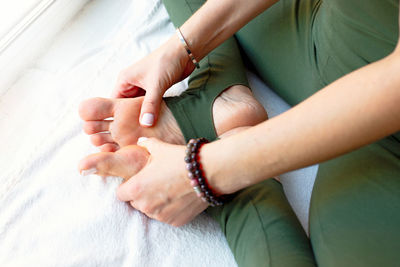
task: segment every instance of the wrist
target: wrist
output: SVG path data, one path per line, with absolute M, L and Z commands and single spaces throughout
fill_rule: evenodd
M 186 146 L 186 155 L 184 159 L 188 173 L 188 177 L 192 186 L 198 197 L 202 199 L 202 201 L 213 207 L 222 205 L 227 199 L 218 192 L 217 192 L 211 187 L 209 182 L 204 173 L 204 169 L 200 161 L 200 152 L 203 146 L 209 142 L 206 138 L 197 138 L 195 139 L 190 139 Z
M 178 36 L 175 33 L 167 42 L 167 48 L 166 46 L 167 51 L 170 55 L 180 62 L 181 65 L 186 65 L 190 60 L 190 59 Z
M 222 195 L 231 194 L 241 189 L 237 182 L 238 182 L 231 171 L 233 167 L 229 163 L 229 159 L 225 158 L 226 153 L 221 152 L 220 145 L 221 140 L 216 142 L 205 144 L 201 151 L 200 155 L 202 162 L 203 169 L 211 188 L 217 193 Z
M 169 58 L 168 62 L 178 62 L 182 70 L 182 77 L 178 78 L 183 79 L 190 75 L 193 71 L 195 67 L 195 66 L 191 60 L 185 48 L 182 44 L 177 34 L 175 34 L 167 41 L 166 46 L 166 55 L 170 57 Z
M 177 36 L 181 43 L 193 64 L 196 68 L 200 68 L 200 66 L 198 62 L 193 54 L 186 41 L 179 28 L 177 28 L 176 31 Z

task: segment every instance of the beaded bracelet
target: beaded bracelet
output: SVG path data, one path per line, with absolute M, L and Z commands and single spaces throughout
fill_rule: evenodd
M 186 151 L 186 155 L 184 159 L 186 163 L 186 168 L 188 171 L 188 177 L 191 181 L 191 184 L 198 197 L 200 197 L 203 201 L 207 203 L 211 206 L 221 206 L 224 202 L 224 198 L 215 194 L 211 189 L 208 184 L 201 165 L 199 161 L 199 153 L 203 144 L 208 143 L 208 140 L 204 138 L 199 138 L 197 139 L 192 139 L 188 142 Z
M 199 69 L 200 67 L 199 63 L 198 63 L 190 49 L 179 28 L 178 29 L 177 27 L 176 32 L 178 36 L 178 37 L 183 45 L 191 60 L 195 66 L 195 67 Z

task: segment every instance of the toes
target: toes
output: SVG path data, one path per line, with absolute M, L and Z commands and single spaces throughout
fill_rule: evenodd
M 103 120 L 104 121 L 85 121 L 83 125 L 83 129 L 86 134 L 93 134 L 102 132 L 109 131 L 111 121 L 107 121 Z
M 109 143 L 114 143 L 114 142 L 113 138 L 112 138 L 110 133 L 98 133 L 90 136 L 91 141 L 94 146 L 100 146 Z
M 79 170 L 82 175 L 95 174 L 103 176 L 117 176 L 122 178 L 127 179 L 134 175 L 142 169 L 146 165 L 147 161 L 149 155 L 147 151 L 141 147 L 135 146 L 129 146 L 121 149 L 116 152 L 102 152 L 90 155 L 80 161 L 79 166 Z
M 109 173 L 112 172 L 112 166 L 114 165 L 115 159 L 115 153 L 111 152 L 99 152 L 101 153 L 92 154 L 80 161 L 79 166 L 79 170 L 82 175 L 95 174 L 103 176 L 107 176 L 112 174 Z
M 103 120 L 110 117 L 113 117 L 114 113 L 114 104 L 115 100 L 113 99 L 99 98 L 92 98 L 84 101 L 80 103 L 79 110 L 80 117 L 84 120 L 88 121 L 93 120 L 97 121 L 99 120 Z

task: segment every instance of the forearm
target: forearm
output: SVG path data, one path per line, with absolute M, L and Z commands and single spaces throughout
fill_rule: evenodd
M 200 60 L 231 36 L 237 31 L 251 20 L 278 1 L 279 0 L 266 0 L 262 1 L 258 0 L 208 0 L 193 16 L 182 25 L 181 29 L 186 41 L 194 54 L 197 60 Z
M 394 54 L 384 59 L 365 67 L 346 76 L 333 83 L 285 113 L 270 120 L 230 137 L 205 146 L 201 156 L 204 161 L 205 170 L 211 183 L 218 192 L 231 193 L 247 186 L 288 171 L 321 162 L 335 157 L 377 140 L 400 130 L 400 59 L 399 55 Z

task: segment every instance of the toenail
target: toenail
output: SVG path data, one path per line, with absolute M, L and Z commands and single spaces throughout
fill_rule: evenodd
M 152 126 L 154 121 L 154 115 L 150 113 L 146 113 L 144 114 L 143 115 L 141 120 L 141 124 L 147 126 Z
M 83 170 L 79 173 L 83 176 L 87 176 L 93 174 L 94 174 L 98 171 L 97 170 L 96 168 L 90 168 L 92 169 Z

